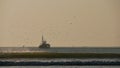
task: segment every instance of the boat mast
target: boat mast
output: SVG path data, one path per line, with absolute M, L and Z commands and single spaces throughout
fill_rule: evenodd
M 42 44 L 44 42 L 44 38 L 42 34 Z

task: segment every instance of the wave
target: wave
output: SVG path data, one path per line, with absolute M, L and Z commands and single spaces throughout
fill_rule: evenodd
M 120 60 L 118 59 L 73 59 L 75 58 L 71 59 L 73 58 L 69 59 L 22 59 L 24 58 L 19 59 L 15 58 L 17 59 L 4 59 L 0 60 L 0 66 L 14 66 L 12 65 L 17 66 L 39 66 L 54 65 L 120 65 Z

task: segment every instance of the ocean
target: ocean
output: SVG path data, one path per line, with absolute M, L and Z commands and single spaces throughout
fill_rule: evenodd
M 1 66 L 0 68 L 120 68 L 120 66 Z
M 0 52 L 49 52 L 62 53 L 120 53 L 120 48 L 115 47 L 117 48 L 106 48 L 100 47 L 102 48 L 92 47 L 83 48 L 77 47 L 72 47 L 74 48 L 70 47 L 58 47 L 46 48 L 42 49 L 44 48 L 32 47 L 23 47 L 25 48 L 21 47 L 0 47 Z
M 71 48 L 73 47 L 56 47 L 48 48 L 44 49 L 35 47 L 0 47 L 0 52 L 47 52 L 62 53 L 116 53 L 120 54 L 120 48 L 99 48 L 95 47 L 97 48 L 93 47 L 81 48 L 80 47 L 74 48 L 76 47 Z M 0 66 L 0 68 L 120 68 L 120 66 L 114 66 L 109 65 L 105 66 Z M 65 59 L 29 59 L 31 60 L 27 59 L 8 59 L 11 61 L 15 60 L 16 61 L 20 61 L 18 60 L 25 61 L 31 61 L 29 60 L 34 61 L 42 61 L 46 62 L 57 61 L 80 61 L 78 60 L 83 61 L 92 61 L 90 60 L 94 61 L 92 60 L 103 61 L 118 61 L 118 60 L 120 61 L 119 57 L 118 59 L 95 59 L 97 58 L 93 59 L 67 59 L 63 58 Z M 2 60 L 1 58 L 0 60 Z

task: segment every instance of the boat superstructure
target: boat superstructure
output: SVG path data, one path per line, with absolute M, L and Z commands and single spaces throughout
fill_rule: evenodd
M 39 46 L 39 48 L 50 48 L 50 44 L 46 42 L 48 41 L 44 40 L 44 37 L 42 35 L 42 42 Z

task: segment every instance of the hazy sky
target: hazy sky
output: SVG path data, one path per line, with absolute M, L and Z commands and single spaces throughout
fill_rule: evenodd
M 32 46 L 37 47 L 41 42 L 41 38 L 42 34 L 43 34 L 45 38 L 52 46 L 53 47 L 69 47 L 67 46 L 74 47 L 89 47 L 93 46 L 98 47 L 104 46 L 107 47 L 116 46 L 120 46 L 120 0 L 0 0 L 0 46 L 15 46 L 22 47 L 20 46 L 24 45 L 27 47 Z

